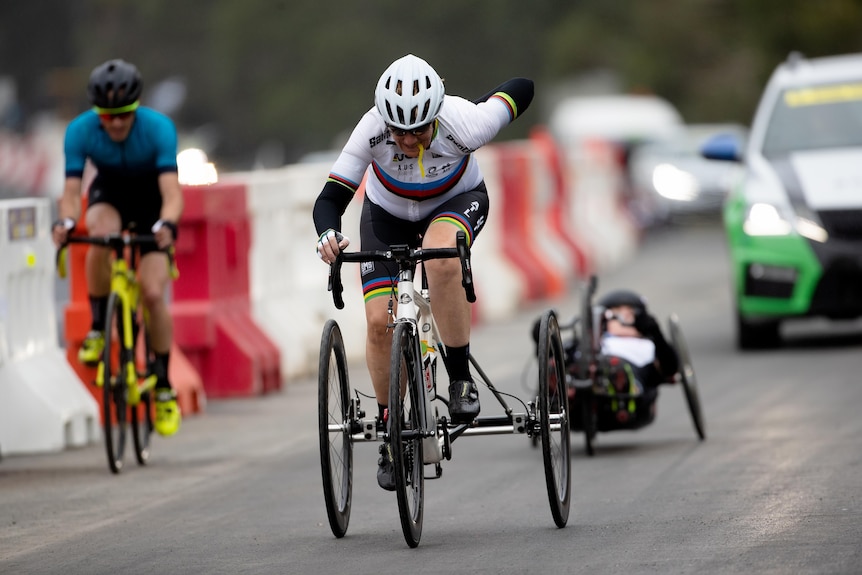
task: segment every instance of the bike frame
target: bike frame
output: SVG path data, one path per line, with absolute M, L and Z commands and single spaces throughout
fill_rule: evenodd
M 137 368 L 136 346 L 134 328 L 134 317 L 140 306 L 141 287 L 137 277 L 137 261 L 139 254 L 135 248 L 139 244 L 153 242 L 152 236 L 136 236 L 126 233 L 102 237 L 70 237 L 67 243 L 85 243 L 111 249 L 114 255 L 111 265 L 110 293 L 115 293 L 120 302 L 122 329 L 122 333 L 118 334 L 121 351 L 120 355 L 123 365 L 119 366 L 129 389 L 127 395 L 127 403 L 132 407 L 139 403 L 141 394 L 154 388 L 156 383 L 156 377 L 152 374 L 139 375 Z M 95 384 L 101 388 L 105 383 L 105 375 L 109 368 L 101 359 L 96 371 Z M 142 326 L 146 331 L 146 310 L 143 310 Z M 127 258 L 126 249 L 130 252 Z

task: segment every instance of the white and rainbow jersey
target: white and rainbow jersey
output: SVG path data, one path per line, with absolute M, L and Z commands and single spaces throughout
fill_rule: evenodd
M 473 152 L 493 139 L 500 130 L 516 118 L 517 111 L 513 101 L 506 93 L 498 92 L 485 101 L 477 104 L 460 97 L 447 95 L 436 121 L 431 145 L 416 158 L 408 158 L 390 137 L 386 123 L 376 108 L 372 108 L 361 118 L 332 168 L 329 179 L 339 183 L 355 192 L 359 187 L 367 171 L 365 193 L 368 199 L 396 217 L 410 221 L 417 221 L 426 217 L 439 206 L 454 196 L 475 189 L 482 183 L 483 177 Z

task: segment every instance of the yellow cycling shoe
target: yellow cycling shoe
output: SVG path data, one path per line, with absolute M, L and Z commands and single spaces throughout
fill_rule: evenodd
M 176 399 L 176 393 L 171 389 L 157 389 L 155 393 L 155 429 L 161 436 L 170 436 L 175 434 L 179 429 L 181 421 L 181 411 Z
M 95 366 L 101 361 L 103 352 L 105 345 L 105 341 L 103 333 L 99 331 L 94 330 L 89 332 L 83 341 L 78 353 L 79 362 L 89 366 Z

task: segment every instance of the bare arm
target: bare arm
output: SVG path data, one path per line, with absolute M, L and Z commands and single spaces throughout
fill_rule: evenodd
M 59 223 L 68 218 L 76 222 L 78 221 L 81 215 L 81 203 L 82 179 L 75 177 L 67 177 L 65 181 L 63 192 L 58 205 Z M 69 229 L 63 225 L 53 225 L 52 234 L 54 242 L 58 247 L 66 241 Z
M 158 181 L 162 197 L 162 207 L 160 215 L 160 219 L 165 222 L 169 222 L 176 225 L 180 219 L 183 209 L 183 196 L 181 187 L 178 180 L 178 176 L 177 172 L 165 172 L 160 175 Z M 173 231 L 169 226 L 163 226 L 155 232 L 159 246 L 163 248 L 169 246 L 175 239 Z

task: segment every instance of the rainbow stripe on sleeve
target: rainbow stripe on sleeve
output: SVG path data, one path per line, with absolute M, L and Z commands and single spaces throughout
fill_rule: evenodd
M 503 92 L 497 92 L 490 98 L 495 98 L 502 102 L 507 108 L 509 112 L 511 122 L 517 117 L 517 107 L 513 99 L 507 94 Z

